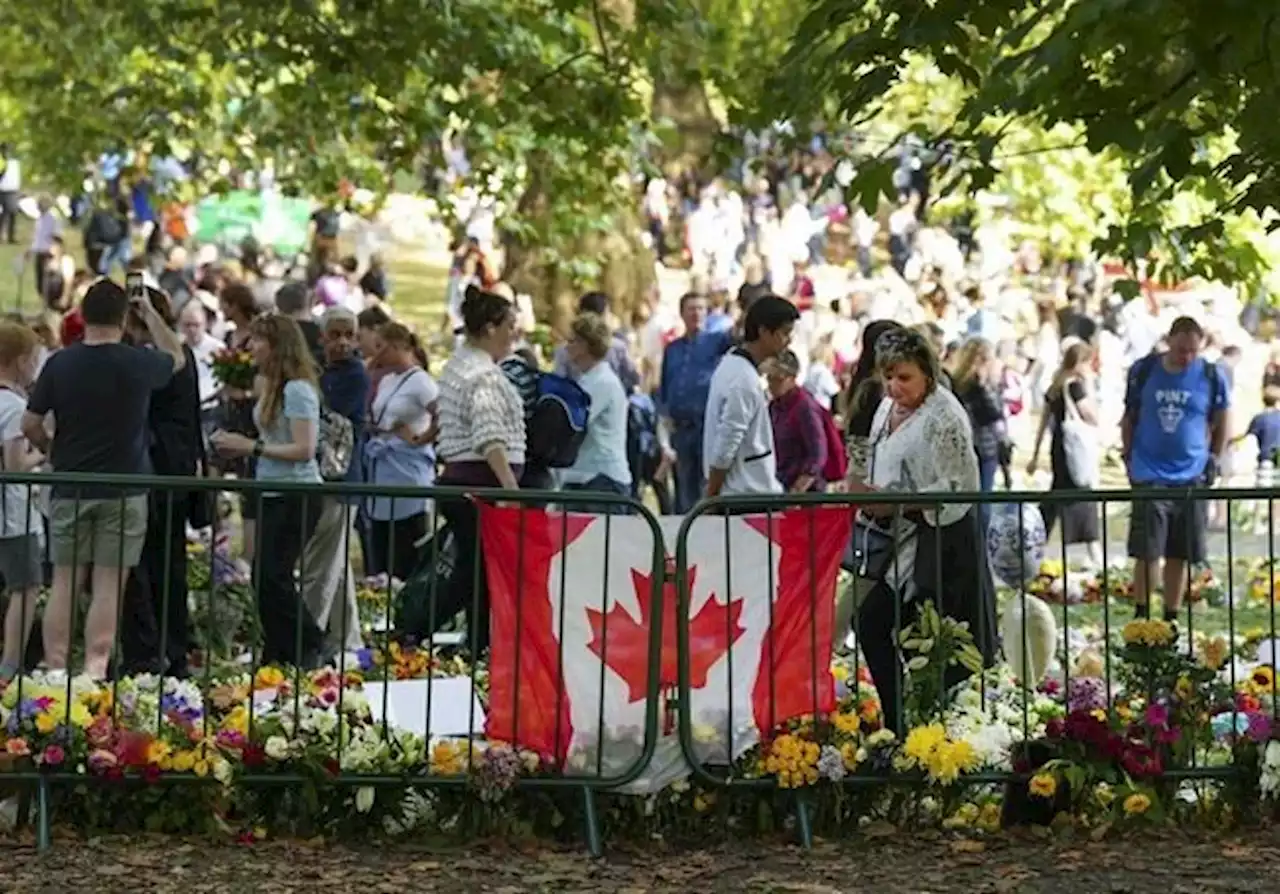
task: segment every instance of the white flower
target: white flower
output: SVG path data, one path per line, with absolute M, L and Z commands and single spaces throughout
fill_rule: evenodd
M 367 813 L 372 809 L 375 799 L 375 788 L 366 786 L 356 790 L 355 803 L 356 808 L 359 813 Z
M 272 736 L 267 739 L 264 749 L 267 756 L 274 760 L 282 760 L 287 757 L 289 750 L 289 742 L 282 736 Z
M 675 794 L 681 794 L 688 791 L 690 787 L 690 785 L 687 779 L 678 779 L 671 784 L 670 789 Z

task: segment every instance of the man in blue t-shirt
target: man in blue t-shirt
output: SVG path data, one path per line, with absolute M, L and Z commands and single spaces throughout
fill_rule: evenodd
M 1175 320 L 1167 337 L 1168 350 L 1144 357 L 1130 368 L 1122 427 L 1122 440 L 1129 479 L 1133 488 L 1187 488 L 1215 483 L 1228 429 L 1229 389 L 1220 369 L 1199 356 L 1205 337 L 1200 325 L 1188 316 Z M 1165 620 L 1176 621 L 1186 584 L 1187 564 L 1205 561 L 1205 507 L 1202 501 L 1167 499 L 1133 504 L 1127 551 L 1135 563 L 1133 579 L 1138 617 L 1149 615 L 1150 586 L 1158 563 L 1162 558 Z

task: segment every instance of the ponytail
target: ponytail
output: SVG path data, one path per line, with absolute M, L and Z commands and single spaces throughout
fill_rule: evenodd
M 416 333 L 410 331 L 409 338 L 409 347 L 415 358 L 419 366 L 425 371 L 429 371 L 429 358 L 426 351 L 423 346 L 420 339 Z

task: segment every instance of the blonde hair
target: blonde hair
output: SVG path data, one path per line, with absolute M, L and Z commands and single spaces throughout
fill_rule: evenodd
M 602 316 L 589 312 L 581 314 L 573 320 L 570 330 L 572 336 L 582 341 L 591 356 L 597 360 L 602 360 L 607 356 L 612 338 L 610 327 Z
M 989 358 L 994 356 L 994 349 L 990 341 L 980 338 L 971 338 L 963 343 L 958 350 L 952 376 L 953 388 L 958 393 L 963 392 L 978 376 L 978 371 L 984 355 Z
M 1093 347 L 1089 343 L 1082 341 L 1076 341 L 1068 346 L 1063 353 L 1062 360 L 1047 391 L 1047 396 L 1051 399 L 1056 398 L 1063 390 L 1066 384 L 1072 377 L 1081 364 L 1086 363 L 1093 357 Z
M 259 371 L 265 382 L 260 404 L 260 415 L 263 425 L 274 425 L 282 409 L 284 388 L 287 382 L 294 380 L 306 380 L 319 392 L 316 364 L 300 328 L 294 320 L 276 313 L 272 313 L 255 318 L 250 326 L 251 337 L 264 340 L 270 349 L 269 359 Z
M 12 364 L 23 358 L 32 354 L 40 344 L 40 340 L 36 333 L 25 324 L 3 320 L 0 324 L 0 365 Z

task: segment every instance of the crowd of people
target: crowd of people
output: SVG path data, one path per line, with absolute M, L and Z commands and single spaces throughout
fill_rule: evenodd
M 142 252 L 105 245 L 86 208 L 83 269 L 68 257 L 56 204 L 42 198 L 29 252 L 50 317 L 0 324 L 0 417 L 5 471 L 234 477 L 258 482 L 238 498 L 241 558 L 251 567 L 267 660 L 313 667 L 360 647 L 353 569 L 408 580 L 420 571 L 428 541 L 447 532 L 453 567 L 435 610 L 435 629 L 464 614 L 479 649 L 488 645 L 487 612 L 475 506 L 467 500 L 320 496 L 292 485 L 333 480 L 385 485 L 561 489 L 574 509 L 625 513 L 628 496 L 680 515 L 710 496 L 844 490 L 864 504 L 847 565 L 859 579 L 858 637 L 886 707 L 898 683 L 893 606 L 939 599 L 948 614 L 968 620 L 986 657 L 996 650 L 993 585 L 983 555 L 988 505 L 948 504 L 931 511 L 896 511 L 892 492 L 987 492 L 1037 470 L 1047 438 L 1052 489 L 1083 492 L 1098 486 L 1103 444 L 1114 441 L 1134 486 L 1178 488 L 1217 480 L 1234 442 L 1251 435 L 1264 462 L 1280 447 L 1280 373 L 1268 373 L 1265 410 L 1241 433 L 1229 420 L 1241 340 L 1150 289 L 1122 304 L 1101 265 L 1047 265 L 1029 245 L 1003 255 L 993 235 L 928 225 L 927 184 L 909 164 L 885 233 L 824 194 L 812 213 L 806 195 L 840 176 L 840 162 L 822 145 L 768 167 L 747 204 L 721 183 L 688 193 L 675 214 L 665 182 L 644 191 L 655 244 L 669 245 L 668 225 L 683 216 L 690 286 L 674 306 L 656 291 L 620 314 L 613 295 L 586 292 L 555 356 L 543 357 L 529 342 L 533 309 L 502 281 L 490 247 L 466 236 L 457 241 L 446 304 L 454 340 L 446 356 L 429 358 L 417 333 L 393 318 L 391 283 L 377 258 L 338 257 L 341 214 L 331 205 L 316 209 L 310 254 L 290 264 L 247 244 L 236 260 L 221 260 L 154 220 L 142 230 L 119 202 L 122 182 L 101 201 Z M 5 486 L 0 568 L 9 594 L 0 675 L 12 675 L 25 660 L 41 582 L 51 583 L 39 645 L 47 668 L 67 668 L 75 594 L 90 591 L 84 670 L 95 676 L 142 671 L 186 673 L 188 650 L 185 534 L 222 516 L 201 491 L 133 492 L 106 482 L 55 485 L 45 499 L 24 485 Z M 1208 525 L 1202 506 L 1169 499 L 1135 508 L 1128 545 L 1140 591 L 1162 578 L 1164 612 L 1177 616 L 1188 564 L 1204 560 Z M 1045 503 L 1045 520 L 1100 562 L 1100 506 L 1085 500 Z M 584 410 L 568 453 L 542 413 L 548 389 Z M 849 221 L 857 250 L 849 268 L 828 263 L 830 232 Z M 106 277 L 118 265 L 143 284 L 126 287 Z M 1031 455 L 1018 458 L 1018 431 L 1035 432 Z M 793 225 L 775 231 L 769 209 L 783 206 Z M 232 382 L 226 370 L 238 363 L 250 372 Z M 873 271 L 872 250 L 891 262 Z

